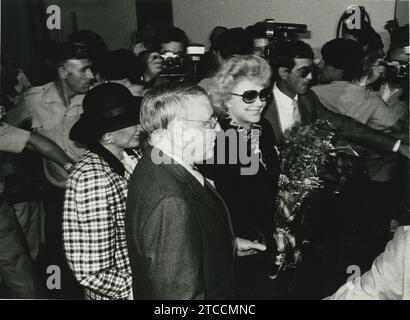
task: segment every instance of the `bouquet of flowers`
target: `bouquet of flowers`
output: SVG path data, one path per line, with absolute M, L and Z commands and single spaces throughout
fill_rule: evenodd
M 304 202 L 317 191 L 323 188 L 324 182 L 322 178 L 326 171 L 327 165 L 334 160 L 336 155 L 333 140 L 335 135 L 334 128 L 329 122 L 322 120 L 318 120 L 312 124 L 304 126 L 298 126 L 294 127 L 288 132 L 286 142 L 281 149 L 281 174 L 279 180 L 279 190 L 277 200 L 277 209 L 274 215 L 276 226 L 276 230 L 275 237 L 278 249 L 278 255 L 275 263 L 279 266 L 279 270 L 284 267 L 293 267 L 301 260 L 301 254 L 298 248 L 298 242 L 302 239 L 297 239 L 297 230 L 302 222 L 303 216 L 301 210 Z

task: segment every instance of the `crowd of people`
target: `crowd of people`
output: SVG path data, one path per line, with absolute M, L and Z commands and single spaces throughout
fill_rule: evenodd
M 353 33 L 346 29 L 342 37 L 325 42 L 321 50 L 321 60 L 316 64 L 312 46 L 298 39 L 272 43 L 260 22 L 245 29 L 217 26 L 211 33 L 209 50 L 198 61 L 186 54 L 190 42 L 184 31 L 173 26 L 160 31 L 149 25 L 141 31 L 130 49 L 109 50 L 100 35 L 88 30 L 73 32 L 65 43 L 50 45 L 40 73 L 30 79 L 23 69 L 2 56 L 0 142 L 0 296 L 11 298 L 94 299 L 112 300 L 141 299 L 322 299 L 334 294 L 330 299 L 408 298 L 410 293 L 408 254 L 410 214 L 408 203 L 409 181 L 409 113 L 408 78 L 392 77 L 387 62 L 408 63 L 408 25 L 391 30 L 391 45 L 385 57 L 380 36 L 367 24 Z M 319 119 L 328 121 L 341 137 L 367 151 L 360 155 L 361 170 L 352 175 L 338 195 L 324 199 L 310 214 L 312 241 L 305 245 L 300 264 L 293 270 L 278 270 L 275 214 L 281 169 L 281 149 L 293 127 L 312 124 Z M 365 274 L 352 290 L 346 283 L 348 265 L 358 265 Z M 50 287 L 48 266 L 58 266 L 60 279 Z

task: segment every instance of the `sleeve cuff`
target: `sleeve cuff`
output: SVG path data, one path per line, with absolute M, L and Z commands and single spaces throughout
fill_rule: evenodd
M 395 144 L 392 149 L 393 152 L 398 152 L 399 149 L 401 144 L 401 140 L 397 140 Z

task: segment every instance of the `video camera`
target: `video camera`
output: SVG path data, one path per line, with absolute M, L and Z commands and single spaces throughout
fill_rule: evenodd
M 265 58 L 270 60 L 275 49 L 275 48 L 279 42 L 287 42 L 295 40 L 297 35 L 298 34 L 307 32 L 307 25 L 303 24 L 287 23 L 281 23 L 277 22 L 273 19 L 265 19 L 265 21 L 258 23 L 258 28 L 262 27 L 264 31 L 264 37 L 268 39 L 268 44 L 265 48 Z

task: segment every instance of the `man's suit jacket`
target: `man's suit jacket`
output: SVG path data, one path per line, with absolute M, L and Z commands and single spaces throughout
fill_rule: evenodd
M 314 92 L 310 90 L 305 94 L 298 96 L 298 106 L 302 125 L 306 125 L 311 123 L 318 119 L 326 120 L 333 124 L 341 135 L 355 143 L 383 153 L 391 152 L 397 140 L 394 138 L 360 123 L 353 119 L 333 112 L 324 107 Z M 265 110 L 264 116 L 271 124 L 277 140 L 276 144 L 281 145 L 284 141 L 284 137 L 279 118 L 279 114 L 274 96 L 272 100 L 268 105 Z
M 155 164 L 151 157 L 151 151 L 159 152 L 158 149 L 148 148 L 143 157 L 136 167 L 130 181 L 126 214 L 126 236 L 133 278 L 133 289 L 134 299 L 227 299 L 231 297 L 233 284 L 234 237 L 226 206 L 223 201 L 213 188 L 206 182 L 206 189 L 184 167 L 174 161 L 170 164 Z M 162 153 L 164 159 L 171 160 Z

